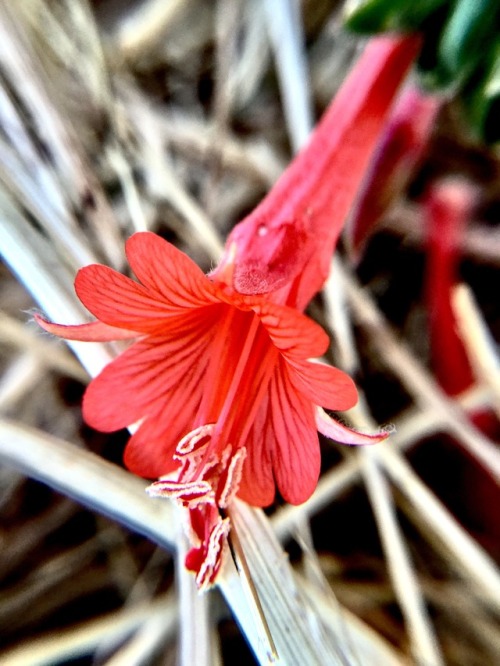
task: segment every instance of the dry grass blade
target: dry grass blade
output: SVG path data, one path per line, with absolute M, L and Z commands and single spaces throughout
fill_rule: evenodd
M 343 278 L 349 303 L 353 311 L 354 318 L 369 334 L 381 357 L 411 393 L 417 402 L 437 412 L 449 431 L 466 450 L 479 461 L 498 483 L 500 483 L 500 452 L 494 443 L 473 426 L 456 404 L 442 393 L 431 376 L 415 358 L 403 343 L 399 343 L 384 321 L 383 317 L 366 292 L 361 290 L 345 272 Z
M 0 313 L 0 343 L 24 350 L 39 364 L 56 370 L 82 382 L 86 382 L 88 378 L 87 374 L 66 348 L 51 340 L 41 338 L 37 330 L 31 330 L 17 320 L 10 317 L 4 313 Z
M 22 214 L 7 196 L 0 189 L 0 209 L 4 218 L 0 230 L 0 245 L 5 260 L 49 318 L 69 322 L 82 322 L 82 309 L 77 303 L 73 295 L 72 281 L 66 267 L 60 263 L 54 250 L 46 240 L 32 229 Z M 71 342 L 70 346 L 91 376 L 95 375 L 111 360 L 112 356 L 105 346 L 96 344 L 89 347 L 83 343 Z
M 358 461 L 350 460 L 334 468 L 322 476 L 314 493 L 308 501 L 301 505 L 287 505 L 279 509 L 274 515 L 272 519 L 273 528 L 279 539 L 285 541 L 293 532 L 299 522 L 305 518 L 312 517 L 326 507 L 331 502 L 347 490 L 359 480 L 360 473 Z
M 500 419 L 500 362 L 495 343 L 479 311 L 471 290 L 464 283 L 455 288 L 453 299 L 453 304 L 461 337 L 466 347 L 471 365 L 478 381 L 490 389 L 493 395 L 492 406 Z
M 121 260 L 119 230 L 110 207 L 99 183 L 86 161 L 83 148 L 68 117 L 58 105 L 62 106 L 62 91 L 54 91 L 54 82 L 44 67 L 46 55 L 43 51 L 37 53 L 34 46 L 36 39 L 29 32 L 29 27 L 23 12 L 16 12 L 4 5 L 0 12 L 0 33 L 4 47 L 1 53 L 3 67 L 27 115 L 32 118 L 35 126 L 32 130 L 41 146 L 50 147 L 50 156 L 38 155 L 42 168 L 47 161 L 56 174 L 55 179 L 59 186 L 58 198 L 64 200 L 67 206 L 81 213 L 89 222 L 100 239 L 101 249 L 112 264 L 117 265 Z M 58 231 L 63 239 L 77 225 L 69 214 L 65 221 L 66 229 L 62 228 Z M 82 247 L 84 242 L 78 241 L 75 246 Z M 18 80 L 24 83 L 20 88 L 17 84 Z M 44 7 L 35 2 L 34 7 Z M 93 28 L 89 22 L 89 31 Z
M 376 519 L 391 577 L 407 626 L 411 645 L 411 651 L 416 664 L 439 666 L 444 663 L 425 605 L 416 573 L 404 542 L 404 538 L 398 525 L 394 505 L 389 488 L 372 450 L 367 449 L 360 452 L 361 468 Z
M 184 560 L 188 550 L 186 537 L 181 530 L 182 518 L 178 517 L 177 549 L 177 582 L 179 597 L 179 617 L 180 621 L 179 632 L 179 647 L 178 660 L 179 666 L 189 666 L 196 664 L 202 666 L 210 666 L 212 661 L 211 656 L 209 629 L 209 595 L 199 593 L 191 573 L 187 571 L 184 565 Z
M 92 453 L 77 448 L 68 443 L 41 432 L 2 418 L 0 422 L 0 456 L 3 462 L 12 466 L 49 485 L 65 495 L 117 520 L 130 528 L 147 535 L 164 547 L 172 549 L 175 542 L 175 519 L 173 509 L 169 502 L 154 502 L 145 493 L 145 482 Z
M 393 481 L 409 499 L 416 512 L 409 517 L 418 522 L 418 527 L 445 556 L 459 574 L 467 579 L 479 597 L 483 597 L 492 608 L 500 609 L 500 573 L 492 560 L 486 553 L 467 533 L 411 469 L 401 456 L 391 450 L 396 443 L 403 447 L 414 443 L 415 439 L 429 432 L 429 428 L 440 429 L 442 423 L 439 419 L 429 424 L 426 414 L 419 413 L 413 419 L 409 420 L 407 433 L 402 429 L 392 436 L 387 444 L 379 445 L 374 453 Z M 276 513 L 272 522 L 275 532 L 281 540 L 286 540 L 293 532 L 298 521 L 312 517 L 349 489 L 359 480 L 361 472 L 359 461 L 352 459 L 336 467 L 322 477 L 314 494 L 305 504 L 298 506 L 286 506 Z M 414 430 L 413 420 L 418 421 L 418 429 Z
M 169 608 L 170 614 L 168 616 L 165 608 L 163 613 L 152 613 L 144 621 L 131 638 L 109 659 L 105 662 L 105 666 L 128 666 L 131 664 L 142 664 L 150 662 L 166 643 L 174 637 L 177 626 L 177 616 L 174 608 Z
M 393 447 L 405 451 L 424 439 L 446 429 L 446 423 L 438 413 L 411 407 L 398 418 L 396 431 L 391 434 L 391 443 Z M 492 398 L 491 392 L 483 387 L 475 386 L 456 398 L 456 402 L 464 412 L 486 409 L 490 406 Z
M 381 542 L 394 590 L 405 621 L 412 654 L 416 664 L 434 664 L 438 666 L 444 663 L 441 652 L 425 602 L 418 578 L 396 516 L 396 510 L 388 484 L 381 468 L 377 463 L 376 450 L 367 448 L 359 450 L 358 457 L 361 473 L 375 517 Z M 353 361 L 352 371 L 358 366 L 352 330 L 345 315 L 332 321 L 340 349 L 344 350 L 343 357 Z M 370 417 L 364 396 L 360 396 L 357 406 L 350 412 L 357 427 L 368 426 L 373 430 L 375 426 Z M 340 300 L 343 283 L 341 277 L 344 270 L 338 260 L 334 273 L 339 285 L 332 295 L 331 279 L 327 285 L 327 295 L 329 291 L 332 311 L 338 313 L 340 306 L 335 304 L 335 299 Z
M 247 104 L 251 103 L 263 81 L 268 69 L 270 52 L 265 23 L 266 3 L 253 0 L 249 2 L 240 0 L 233 3 L 239 16 L 239 32 L 233 36 L 237 39 L 237 50 L 233 54 L 228 64 L 227 79 L 219 82 L 226 90 L 229 105 L 231 109 L 241 109 Z M 221 2 L 217 12 L 223 13 L 225 5 Z
M 222 240 L 203 209 L 186 190 L 176 175 L 158 138 L 164 136 L 163 121 L 140 92 L 122 83 L 122 93 L 128 104 L 130 122 L 133 124 L 140 147 L 139 153 L 141 161 L 146 167 L 147 185 L 151 194 L 158 203 L 167 202 L 175 209 L 187 224 L 187 229 L 180 225 L 178 229 L 179 233 L 188 243 L 199 244 L 207 253 L 209 257 L 214 259 L 220 256 L 223 246 Z
M 307 140 L 313 125 L 311 103 L 304 49 L 304 38 L 299 3 L 295 0 L 277 0 L 273 3 L 264 3 L 267 16 L 267 23 L 278 71 L 284 113 L 289 135 L 294 153 L 298 152 Z
M 316 493 L 301 507 L 278 507 L 271 518 L 238 502 L 231 512 L 241 553 L 256 591 L 249 594 L 230 556 L 217 583 L 235 620 L 215 604 L 219 590 L 199 597 L 184 565 L 185 545 L 177 510 L 166 500 L 151 500 L 144 491 L 146 483 L 106 460 L 120 461 L 126 434 L 97 434 L 82 424 L 80 403 L 85 383 L 119 352 L 118 345 L 70 343 L 77 358 L 26 320 L 34 304 L 55 322 L 80 323 L 88 316 L 75 297 L 72 280 L 80 265 L 100 261 L 126 272 L 123 242 L 135 230 L 152 229 L 172 241 L 206 269 L 220 256 L 224 236 L 274 183 L 311 128 L 310 101 L 318 111 L 327 104 L 362 45 L 342 30 L 339 4 L 252 1 L 148 0 L 87 2 L 29 0 L 0 7 L 0 249 L 17 282 L 2 268 L 0 290 L 0 433 L 0 507 L 2 511 L 0 581 L 1 663 L 11 666 L 41 666 L 78 659 L 111 666 L 170 663 L 177 656 L 182 664 L 246 663 L 244 636 L 259 663 L 392 666 L 414 662 L 455 666 L 496 663 L 500 649 L 495 618 L 500 609 L 500 576 L 495 566 L 495 532 L 488 514 L 476 530 L 433 480 L 427 456 L 429 437 L 450 457 L 461 456 L 493 488 L 470 454 L 498 481 L 500 457 L 492 442 L 467 422 L 467 410 L 498 407 L 498 361 L 494 341 L 497 305 L 478 279 L 470 282 L 485 312 L 458 298 L 478 385 L 454 401 L 444 396 L 411 348 L 423 341 L 422 300 L 415 292 L 393 293 L 400 277 L 392 260 L 409 249 L 423 259 L 419 207 L 405 198 L 390 212 L 385 234 L 376 235 L 356 273 L 386 297 L 383 308 L 409 346 L 400 343 L 375 304 L 337 259 L 323 297 L 314 301 L 312 314 L 332 329 L 334 363 L 353 374 L 369 398 L 344 417 L 356 426 L 369 427 L 370 411 L 398 427 L 388 442 L 359 454 L 324 445 L 324 467 Z M 498 229 L 490 226 L 495 205 L 464 236 L 465 276 L 498 268 Z M 498 158 L 477 149 L 465 160 L 491 199 L 495 199 Z M 496 505 L 472 479 L 467 491 L 467 511 Z M 450 464 L 448 482 L 458 494 L 467 488 Z M 431 157 L 416 185 L 436 171 L 436 156 Z M 409 318 L 402 323 L 390 308 L 407 310 Z M 176 552 L 175 583 L 172 559 L 163 549 Z M 290 559 L 276 539 L 289 542 Z M 358 337 L 370 339 L 366 349 L 358 346 Z M 451 142 L 463 154 L 462 137 Z
M 335 627 L 346 649 L 347 657 L 343 664 L 357 666 L 363 666 L 367 663 L 371 666 L 409 666 L 409 662 L 402 653 L 398 652 L 376 632 L 363 622 L 359 618 L 344 607 L 337 605 L 337 609 L 333 613 L 330 595 L 304 579 L 300 579 L 301 592 L 305 595 L 326 627 Z
M 114 29 L 114 38 L 118 41 L 118 46 L 124 53 L 127 58 L 139 58 L 143 52 L 151 48 L 151 44 L 163 39 L 168 27 L 182 11 L 184 3 L 180 0 L 148 0 L 131 11 L 125 11 L 116 18 Z
M 227 132 L 222 143 L 213 143 L 213 123 L 194 117 L 189 117 L 176 113 L 171 113 L 166 117 L 153 108 L 149 112 L 154 116 L 157 127 L 162 133 L 167 143 L 176 150 L 182 151 L 201 160 L 209 153 L 213 154 L 214 158 L 224 171 L 243 175 L 256 185 L 268 189 L 274 184 L 285 168 L 285 162 L 264 140 L 254 137 L 248 140 L 243 140 Z
M 474 591 L 497 611 L 500 611 L 500 573 L 492 560 L 457 523 L 441 503 L 437 500 L 400 456 L 385 448 L 377 453 L 384 468 L 402 493 L 406 495 L 416 510 L 414 515 L 421 530 L 434 536 L 436 545 L 443 549 L 449 561 L 460 575 L 466 575 L 474 584 Z
M 1 410 L 7 411 L 13 408 L 17 402 L 29 393 L 40 377 L 41 367 L 37 360 L 30 354 L 24 354 L 13 360 L 5 371 L 0 381 L 0 404 Z
M 491 228 L 475 220 L 464 233 L 460 243 L 460 249 L 463 256 L 472 258 L 480 262 L 498 266 L 500 262 L 500 230 L 496 227 Z M 382 228 L 404 238 L 405 242 L 421 246 L 424 242 L 424 232 L 421 222 L 423 214 L 417 205 L 405 203 L 395 207 L 381 223 Z
M 3 462 L 9 464 L 50 485 L 66 495 L 90 507 L 151 538 L 160 545 L 171 549 L 175 540 L 176 519 L 171 504 L 164 501 L 151 501 L 144 492 L 144 482 L 92 454 L 42 433 L 2 419 L 0 423 L 0 456 Z M 248 557 L 253 559 L 260 549 L 272 548 L 274 561 L 279 562 L 281 597 L 275 599 L 277 581 L 267 559 L 260 555 L 255 564 L 261 586 L 265 591 L 266 610 L 278 625 L 274 628 L 278 636 L 286 636 L 291 626 L 295 627 L 295 643 L 278 644 L 278 650 L 286 659 L 286 663 L 311 663 L 310 658 L 317 659 L 317 644 L 311 642 L 302 624 L 294 595 L 289 596 L 282 585 L 287 581 L 291 585 L 291 571 L 287 572 L 283 553 L 277 547 L 268 529 L 263 527 L 262 519 L 256 521 L 242 504 L 234 523 L 241 536 L 242 528 L 239 519 L 244 514 L 246 522 L 252 520 L 252 537 L 245 527 L 248 538 L 243 546 Z M 234 570 L 226 566 L 225 574 L 221 576 L 219 584 L 257 654 L 261 654 L 266 638 L 254 627 L 252 614 L 241 594 L 241 585 Z M 298 661 L 290 660 L 297 657 Z
M 173 636 L 177 619 L 177 608 L 174 596 L 170 595 L 164 598 L 160 597 L 152 602 L 141 604 L 137 604 L 123 611 L 99 617 L 94 621 L 70 629 L 63 632 L 59 631 L 49 634 L 35 637 L 25 644 L 20 645 L 13 649 L 0 653 L 0 657 L 4 666 L 49 666 L 59 660 L 77 658 L 111 637 L 122 639 L 133 631 L 140 630 L 141 625 L 152 626 L 147 623 L 161 624 L 163 637 Z
M 325 300 L 325 313 L 333 338 L 333 345 L 335 349 L 335 358 L 340 368 L 352 376 L 359 368 L 359 361 L 353 334 L 352 323 L 346 305 L 346 299 L 339 272 L 341 266 L 339 257 L 336 257 L 332 264 L 329 277 L 323 288 L 323 293 Z
M 248 561 L 253 579 L 273 635 L 279 657 L 288 665 L 311 663 L 328 665 L 364 662 L 369 656 L 374 661 L 366 662 L 376 664 L 391 663 L 395 657 L 388 646 L 381 641 L 371 640 L 370 632 L 365 632 L 362 623 L 351 622 L 349 617 L 340 606 L 333 616 L 331 602 L 325 605 L 322 601 L 322 614 L 317 615 L 314 607 L 303 593 L 304 580 L 297 581 L 290 566 L 261 511 L 238 502 L 232 512 L 233 520 Z M 224 578 L 220 584 L 225 591 Z M 358 641 L 359 633 L 363 639 Z

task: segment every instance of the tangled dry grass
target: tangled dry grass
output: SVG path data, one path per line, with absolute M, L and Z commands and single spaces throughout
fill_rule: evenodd
M 173 241 L 207 270 L 215 262 L 227 232 L 269 189 L 339 85 L 363 44 L 341 30 L 339 3 L 304 1 L 299 17 L 292 2 L 173 0 L 112 1 L 29 0 L 0 6 L 0 246 L 5 259 L 0 282 L 0 508 L 1 512 L 0 601 L 1 663 L 5 665 L 78 664 L 221 664 L 266 662 L 274 644 L 283 663 L 477 665 L 496 664 L 500 654 L 497 622 L 500 605 L 498 506 L 499 454 L 494 444 L 468 421 L 466 409 L 499 406 L 499 364 L 493 339 L 499 332 L 497 292 L 500 236 L 493 222 L 500 198 L 498 157 L 466 139 L 452 105 L 443 111 L 428 157 L 409 191 L 390 212 L 356 270 L 340 255 L 322 295 L 313 305 L 310 313 L 329 329 L 334 341 L 331 361 L 355 374 L 364 399 L 347 417 L 357 427 L 394 423 L 397 429 L 387 444 L 360 451 L 340 450 L 323 443 L 324 469 L 316 494 L 302 507 L 276 506 L 267 515 L 238 504 L 233 516 L 268 626 L 251 612 L 256 602 L 245 590 L 246 578 L 229 562 L 217 591 L 199 598 L 182 566 L 183 540 L 171 505 L 147 499 L 144 482 L 123 471 L 120 458 L 128 433 L 106 436 L 89 430 L 81 420 L 80 401 L 86 382 L 117 350 L 111 346 L 73 345 L 73 352 L 36 329 L 29 314 L 36 307 L 57 321 L 77 322 L 86 317 L 71 288 L 77 267 L 98 261 L 124 271 L 123 241 L 136 230 L 151 229 Z M 454 172 L 474 179 L 481 189 L 483 221 L 472 224 L 464 240 L 464 284 L 456 296 L 472 363 L 477 372 L 477 386 L 455 401 L 442 394 L 429 369 L 422 287 L 425 251 L 415 192 L 434 176 Z

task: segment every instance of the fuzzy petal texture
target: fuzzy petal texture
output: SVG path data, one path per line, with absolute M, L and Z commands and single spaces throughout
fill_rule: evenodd
M 236 290 L 245 294 L 266 293 L 284 289 L 279 301 L 303 310 L 316 292 L 320 290 L 328 274 L 334 246 L 358 191 L 399 87 L 419 50 L 419 38 L 414 36 L 389 36 L 371 40 L 316 128 L 309 142 L 290 165 L 268 195 L 231 233 L 226 244 L 226 254 L 234 257 L 233 283 Z M 223 268 L 230 256 L 225 256 L 220 264 Z
M 129 339 L 141 336 L 139 332 L 119 328 L 111 326 L 99 321 L 76 325 L 63 325 L 50 322 L 39 315 L 35 313 L 34 318 L 38 325 L 46 331 L 61 338 L 70 340 L 90 342 L 103 342 L 116 341 L 122 339 Z
M 365 445 L 378 443 L 386 439 L 390 434 L 390 432 L 382 432 L 371 435 L 361 433 L 341 424 L 341 423 L 332 418 L 322 409 L 318 407 L 316 410 L 316 422 L 317 430 L 325 436 L 337 442 L 349 445 Z
M 108 325 L 148 333 L 158 332 L 169 317 L 184 315 L 188 310 L 217 303 L 219 299 L 215 295 L 216 290 L 210 281 L 189 257 L 169 243 L 149 232 L 133 234 L 127 243 L 127 250 L 132 268 L 144 284 L 140 284 L 108 267 L 99 265 L 91 265 L 80 270 L 75 281 L 75 288 L 80 299 L 92 314 Z

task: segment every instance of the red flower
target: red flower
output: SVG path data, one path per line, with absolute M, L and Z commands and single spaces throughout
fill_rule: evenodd
M 220 266 L 208 277 L 182 252 L 152 233 L 137 233 L 126 242 L 127 257 L 139 283 L 101 265 L 87 266 L 78 273 L 75 286 L 79 298 L 99 321 L 81 326 L 61 326 L 36 317 L 42 328 L 70 340 L 103 341 L 136 338 L 135 343 L 105 368 L 89 385 L 82 404 L 85 420 L 96 429 L 108 432 L 138 423 L 124 453 L 127 466 L 138 475 L 160 479 L 148 489 L 152 495 L 169 495 L 189 510 L 192 547 L 186 561 L 201 588 L 213 582 L 221 564 L 221 556 L 229 526 L 223 512 L 236 494 L 251 504 L 263 507 L 273 502 L 276 485 L 285 500 L 300 504 L 312 494 L 319 476 L 320 456 L 317 430 L 337 441 L 350 444 L 373 443 L 385 438 L 385 433 L 372 436 L 356 433 L 330 418 L 321 408 L 344 410 L 353 406 L 358 398 L 352 380 L 338 369 L 308 360 L 323 355 L 328 347 L 328 335 L 301 312 L 326 278 L 333 248 L 394 95 L 418 48 L 416 39 L 375 39 L 318 127 L 309 146 L 297 158 L 262 204 L 231 232 Z
M 106 433 L 141 422 L 126 447 L 125 463 L 137 475 L 155 479 L 176 472 L 174 479 L 153 484 L 152 493 L 173 495 L 193 512 L 191 523 L 203 550 L 225 535 L 217 507 L 225 507 L 234 493 L 255 506 L 265 506 L 273 502 L 276 484 L 285 501 L 301 503 L 311 495 L 319 478 L 320 456 L 317 429 L 341 442 L 359 444 L 380 441 L 386 434 L 371 436 L 356 433 L 331 420 L 319 407 L 343 411 L 353 406 L 357 398 L 354 382 L 340 370 L 307 359 L 322 355 L 328 347 L 328 336 L 316 323 L 290 307 L 274 304 L 267 297 L 242 295 L 220 279 L 208 278 L 184 253 L 151 232 L 133 234 L 125 246 L 130 264 L 140 284 L 107 267 L 93 264 L 80 270 L 74 286 L 81 301 L 99 321 L 81 326 L 61 326 L 36 317 L 42 328 L 67 339 L 94 340 L 139 339 L 111 363 L 91 382 L 84 396 L 83 413 L 87 424 Z M 207 575 L 211 583 L 221 560 L 217 557 Z
M 153 479 L 165 475 L 180 467 L 174 456 L 179 441 L 202 426 L 212 425 L 210 451 L 220 458 L 229 444 L 235 452 L 245 447 L 248 452 L 238 495 L 255 506 L 265 506 L 273 502 L 276 483 L 283 497 L 291 503 L 301 503 L 311 495 L 319 476 L 319 458 L 315 405 L 345 411 L 356 403 L 356 391 L 352 380 L 338 369 L 306 360 L 323 354 L 328 346 L 328 336 L 317 324 L 292 308 L 272 303 L 265 297 L 240 295 L 224 282 L 209 279 L 186 255 L 153 233 L 135 233 L 125 245 L 129 262 L 141 285 L 105 266 L 93 265 L 80 269 L 74 286 L 81 301 L 102 323 L 80 327 L 51 324 L 38 318 L 44 329 L 69 339 L 113 340 L 126 337 L 140 339 L 112 362 L 89 385 L 83 401 L 83 415 L 88 425 L 107 433 L 141 421 L 126 448 L 125 463 L 135 474 Z M 338 436 L 355 444 L 373 440 L 339 427 Z M 320 430 L 327 430 L 326 421 L 320 420 Z

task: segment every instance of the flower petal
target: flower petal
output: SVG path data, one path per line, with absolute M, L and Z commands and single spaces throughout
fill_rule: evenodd
M 214 296 L 215 290 L 211 282 L 197 265 L 185 254 L 173 245 L 152 232 L 139 232 L 131 236 L 126 243 L 126 253 L 131 267 L 140 282 L 149 290 L 173 306 L 180 308 L 198 307 L 217 300 Z
M 371 435 L 358 432 L 348 427 L 333 419 L 320 408 L 316 408 L 316 422 L 317 428 L 323 435 L 340 443 L 351 445 L 365 445 L 378 443 L 386 439 L 391 433 L 386 431 Z
M 411 84 L 403 90 L 392 111 L 378 145 L 357 197 L 354 207 L 351 211 L 347 228 L 347 238 L 357 258 L 369 237 L 389 207 L 405 189 L 427 150 L 431 134 L 435 125 L 436 116 L 445 101 L 445 96 L 421 91 L 419 86 Z
M 108 267 L 100 265 L 92 265 L 83 268 L 78 272 L 75 282 L 75 287 L 78 297 L 91 313 L 100 320 L 112 326 L 140 331 L 142 333 L 150 333 L 158 330 L 166 318 L 184 313 L 186 308 L 174 307 L 149 292 L 146 288 L 129 278 Z
M 328 334 L 316 322 L 294 309 L 264 300 L 253 308 L 267 331 L 274 345 L 288 357 L 296 359 L 302 359 L 318 357 L 324 354 L 329 344 Z
M 209 361 L 205 350 L 210 344 L 218 312 L 206 313 L 199 310 L 189 316 L 184 329 L 176 326 L 170 336 L 150 336 L 137 342 L 112 362 L 91 382 L 84 396 L 83 407 L 84 419 L 94 428 L 107 432 L 127 426 L 147 416 L 159 413 L 166 408 L 166 403 L 175 398 L 180 401 L 176 408 L 183 413 L 183 403 L 190 404 L 192 395 L 201 396 L 201 378 Z M 176 419 L 182 418 L 182 414 L 174 414 Z
M 127 444 L 124 455 L 124 463 L 134 474 L 147 478 L 158 478 L 178 469 L 180 464 L 178 457 L 175 455 L 179 441 L 191 430 L 201 403 L 204 384 L 202 380 L 203 364 L 199 370 L 195 361 L 191 372 L 176 382 L 174 386 L 156 404 L 156 411 L 150 414 L 141 424 Z
M 176 412 L 179 408 L 178 403 L 174 409 L 154 414 L 146 419 L 128 441 L 123 457 L 124 464 L 131 472 L 143 478 L 156 479 L 169 474 L 179 469 L 180 463 L 174 456 L 176 447 L 178 441 L 190 426 L 187 422 L 189 418 L 194 418 L 194 412 L 186 411 L 186 418 L 176 419 Z
M 275 496 L 275 482 L 272 472 L 272 461 L 270 457 L 271 452 L 275 447 L 275 439 L 270 418 L 268 412 L 268 400 L 266 396 L 258 411 L 252 428 L 246 440 L 247 455 L 243 467 L 239 488 L 237 495 L 244 501 L 253 506 L 265 507 L 273 503 Z
M 317 405 L 327 408 L 341 411 L 349 409 L 355 405 L 358 397 L 354 382 L 346 373 L 334 367 L 319 363 L 313 363 L 305 361 L 295 361 L 289 364 L 289 377 L 295 388 Z
M 61 338 L 65 339 L 81 341 L 102 342 L 113 341 L 137 337 L 142 334 L 135 331 L 127 330 L 111 326 L 99 321 L 92 322 L 78 325 L 63 325 L 50 322 L 39 315 L 35 313 L 34 318 L 38 325 L 46 331 Z
M 290 380 L 286 363 L 281 359 L 270 386 L 270 415 L 275 442 L 270 455 L 272 462 L 274 475 L 279 490 L 284 499 L 291 504 L 299 504 L 305 502 L 313 492 L 317 484 L 320 471 L 320 450 L 314 415 L 314 409 L 310 401 L 298 393 Z

